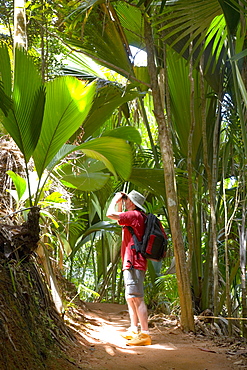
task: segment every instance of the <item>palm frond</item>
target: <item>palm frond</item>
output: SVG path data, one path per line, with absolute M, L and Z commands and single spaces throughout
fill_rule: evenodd
M 5 94 L 3 87 L 3 84 L 1 80 L 0 83 L 0 108 L 6 117 L 8 115 L 8 111 L 12 108 L 13 104 L 11 98 Z
M 103 137 L 86 142 L 78 146 L 77 149 L 79 149 L 88 156 L 95 159 L 102 161 L 109 170 L 117 177 L 117 172 L 123 179 L 127 180 L 131 172 L 131 168 L 132 158 L 130 145 L 124 140 L 118 138 L 112 137 L 106 136 L 108 137 Z
M 132 71 L 131 63 L 125 46 L 122 41 L 116 22 L 108 8 L 103 4 L 98 5 L 90 13 L 87 18 L 87 27 L 84 28 L 83 40 L 71 38 L 66 41 L 70 44 L 83 51 L 97 61 L 100 59 L 100 64 L 109 68 L 110 64 L 112 69 L 119 73 L 119 67 L 127 78 Z M 80 10 L 84 13 L 84 9 Z
M 141 144 L 142 139 L 140 134 L 138 130 L 135 128 L 131 126 L 124 126 L 108 131 L 104 132 L 102 135 L 102 137 L 107 136 L 124 139 L 125 140 L 129 142 L 135 143 L 139 145 Z
M 15 59 L 14 80 L 12 96 L 13 103 L 13 107 L 3 121 L 3 125 L 19 147 L 23 154 L 26 162 L 29 160 L 35 149 L 40 133 L 43 116 L 45 97 L 45 91 L 42 85 L 41 77 L 36 68 L 33 62 L 23 49 L 16 48 L 15 53 Z M 8 75 L 11 75 L 9 65 L 10 61 L 6 51 L 2 50 L 5 58 L 2 64 L 4 68 Z M 10 84 L 7 78 L 3 79 L 5 91 L 9 92 Z
M 59 176 L 60 180 L 65 186 L 74 188 L 81 191 L 85 191 L 89 192 L 98 190 L 102 188 L 107 182 L 109 178 L 110 174 L 102 172 L 105 168 L 102 162 L 100 162 L 90 159 L 89 159 L 80 164 L 80 161 L 73 160 L 73 164 L 67 163 L 62 166 L 58 169 L 56 171 L 57 176 Z M 99 162 L 102 165 L 98 165 Z
M 143 189 L 146 189 L 153 193 L 163 196 L 165 196 L 164 170 L 163 169 L 137 168 L 132 168 L 131 177 L 130 175 L 129 181 L 134 184 Z
M 117 84 L 109 81 L 101 80 L 97 80 L 97 93 L 94 100 L 90 111 L 82 126 L 85 132 L 84 136 L 84 140 L 91 136 L 107 119 L 111 117 L 115 109 L 123 105 L 127 102 L 133 100 L 143 94 L 139 92 L 131 90 L 131 86 L 125 89 Z
M 45 169 L 63 145 L 81 125 L 89 111 L 91 106 L 95 91 L 95 84 L 91 84 L 87 86 L 83 83 L 72 77 L 62 77 L 47 83 L 46 88 L 47 92 L 47 96 L 43 121 L 42 128 L 37 146 L 33 156 L 37 172 L 41 176 Z
M 0 80 L 2 81 L 4 92 L 8 97 L 11 97 L 12 91 L 12 76 L 10 58 L 7 46 L 6 44 L 1 43 L 0 46 L 0 61 L 1 59 L 0 68 Z
M 179 0 L 172 5 L 165 7 L 163 13 L 154 18 L 154 25 L 158 28 L 162 38 L 173 48 L 187 60 L 192 56 L 194 65 L 197 67 L 202 55 L 204 56 L 205 71 L 209 70 L 209 74 L 218 73 L 219 66 L 217 64 L 219 57 L 225 53 L 225 41 L 226 25 L 221 17 L 222 31 L 220 35 L 218 26 L 215 22 L 215 18 L 222 15 L 222 9 L 218 1 L 214 0 L 207 0 L 200 2 L 193 0 Z M 218 51 L 214 53 L 215 49 Z

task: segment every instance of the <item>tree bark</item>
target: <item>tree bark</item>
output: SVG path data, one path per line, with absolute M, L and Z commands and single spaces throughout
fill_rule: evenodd
M 178 207 L 178 202 L 175 175 L 173 150 L 165 115 L 163 109 L 157 75 L 157 70 L 155 62 L 155 55 L 153 37 L 151 25 L 145 17 L 144 24 L 144 32 L 146 45 L 148 68 L 150 76 L 154 107 L 154 114 L 158 125 L 160 146 L 162 155 L 167 201 L 167 205 L 175 256 L 176 262 L 176 271 L 181 312 L 181 326 L 184 331 L 194 331 L 194 323 L 192 305 L 192 298 L 188 273 L 187 273 L 185 253 L 179 216 Z
M 194 200 L 193 177 L 193 166 L 192 161 L 193 151 L 192 147 L 195 124 L 194 99 L 194 85 L 193 70 L 192 57 L 190 63 L 190 70 L 189 74 L 190 84 L 190 114 L 191 118 L 190 129 L 188 139 L 188 156 L 187 160 L 188 178 L 188 188 L 189 192 L 188 203 L 189 210 L 188 211 L 188 233 L 189 251 L 189 255 L 187 263 L 189 274 L 191 273 L 192 260 L 194 251 L 194 233 L 195 231 L 193 219 L 194 207 Z M 191 52 L 192 45 L 190 45 L 190 54 Z
M 14 46 L 19 45 L 23 47 L 25 49 L 27 49 L 28 44 L 27 42 L 26 23 L 25 4 L 25 0 L 15 0 L 14 3 Z
M 219 297 L 218 274 L 218 256 L 217 233 L 217 223 L 215 199 L 216 199 L 217 169 L 219 141 L 220 117 L 219 113 L 215 124 L 213 139 L 213 152 L 211 165 L 209 158 L 209 152 L 212 148 L 208 149 L 207 130 L 205 96 L 204 78 L 203 73 L 204 65 L 203 61 L 201 59 L 200 68 L 201 103 L 202 119 L 202 130 L 203 152 L 203 157 L 208 184 L 210 209 L 210 221 L 211 229 L 208 250 L 208 269 L 207 273 L 208 277 L 207 292 L 206 291 L 207 299 L 207 308 L 213 310 L 216 317 L 218 315 Z M 219 111 L 220 113 L 220 105 L 219 107 Z
M 242 220 L 240 228 L 239 226 L 240 242 L 240 261 L 241 277 L 242 299 L 242 317 L 246 317 L 247 313 L 247 304 L 246 291 L 247 293 L 246 284 L 246 243 L 247 237 L 246 226 L 246 196 L 244 196 L 244 199 L 242 205 Z M 243 319 L 242 326 L 242 330 L 244 339 L 245 338 L 247 338 L 247 326 L 245 321 Z M 245 195 L 245 176 L 244 172 L 242 177 L 243 187 L 243 192 Z

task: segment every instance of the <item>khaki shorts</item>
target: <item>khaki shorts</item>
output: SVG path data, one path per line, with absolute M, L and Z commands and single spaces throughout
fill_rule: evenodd
M 144 285 L 145 271 L 132 268 L 133 269 L 128 269 L 123 271 L 124 280 L 125 288 L 125 297 L 126 299 L 130 298 L 139 297 L 139 298 L 144 297 Z

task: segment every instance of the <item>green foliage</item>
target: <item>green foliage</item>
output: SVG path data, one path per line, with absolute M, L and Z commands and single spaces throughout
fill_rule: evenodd
M 85 86 L 84 84 L 76 79 L 69 77 L 62 77 L 46 84 L 46 102 L 44 114 L 44 118 L 42 124 L 42 128 L 37 145 L 33 154 L 34 161 L 38 173 L 40 177 L 46 168 L 63 145 L 79 127 L 89 111 L 94 95 L 94 85 Z
M 118 84 L 100 80 L 97 83 L 97 89 L 96 94 L 90 113 L 87 118 L 84 122 L 82 126 L 85 130 L 84 139 L 86 139 L 96 132 L 99 127 L 102 126 L 102 122 L 104 122 L 111 117 L 116 108 L 120 106 L 123 107 L 125 106 L 126 102 L 130 101 L 142 95 L 139 92 L 135 91 L 130 87 L 124 88 L 119 86 Z
M 66 13 L 66 24 L 67 36 L 73 32 L 73 37 L 66 39 L 100 63 L 131 79 L 138 76 L 145 84 L 149 79 L 144 68 L 141 74 L 129 69 L 129 61 L 124 57 L 120 62 L 119 57 L 129 45 L 143 46 L 142 11 L 153 15 L 149 20 L 154 27 L 156 56 L 161 90 L 166 104 L 167 124 L 171 132 L 176 170 L 176 184 L 178 191 L 181 221 L 191 277 L 191 281 L 196 297 L 202 297 L 201 308 L 207 307 L 203 296 L 213 288 L 209 286 L 211 271 L 212 241 L 211 207 L 209 193 L 210 189 L 209 176 L 215 176 L 215 191 L 214 195 L 217 223 L 218 264 L 220 278 L 225 280 L 225 247 L 226 240 L 221 236 L 226 234 L 224 219 L 233 214 L 237 191 L 226 192 L 227 217 L 222 204 L 222 179 L 238 176 L 245 166 L 240 158 L 246 158 L 241 149 L 244 137 L 243 127 L 241 132 L 238 117 L 241 113 L 241 108 L 235 104 L 235 94 L 241 90 L 243 102 L 247 98 L 238 63 L 236 70 L 235 92 L 232 83 L 227 43 L 230 39 L 228 33 L 236 35 L 237 52 L 240 53 L 244 45 L 240 35 L 239 11 L 241 6 L 237 1 L 233 0 L 225 4 L 216 0 L 198 1 L 178 0 L 167 4 L 163 1 L 160 7 L 152 2 L 129 2 L 133 7 L 125 2 L 110 2 L 109 7 L 114 15 L 114 23 L 109 17 L 109 13 L 100 2 L 90 2 L 94 6 L 86 16 L 84 5 Z M 152 210 L 152 194 L 161 199 L 164 213 L 166 212 L 165 201 L 164 174 L 162 169 L 154 169 L 153 152 L 133 146 L 134 158 L 134 165 L 126 187 L 131 189 L 134 185 L 148 194 L 148 201 Z M 148 270 L 147 291 L 148 304 L 163 302 L 177 302 L 177 288 L 174 282 L 175 276 L 157 277 L 154 266 L 150 265 Z M 108 241 L 104 241 L 102 233 L 102 241 L 96 241 L 98 257 L 94 266 L 101 263 L 99 271 L 103 275 L 107 293 L 112 286 L 106 282 L 111 261 Z M 95 193 L 104 200 L 94 201 L 90 217 L 94 222 L 96 216 L 103 219 L 103 206 L 115 191 L 123 188 L 123 184 L 115 183 L 112 189 L 108 191 L 109 181 L 104 186 L 105 194 Z M 239 252 L 237 245 L 240 239 L 237 230 L 237 222 L 234 221 L 229 236 L 230 271 L 236 276 L 236 258 Z M 143 127 L 144 118 L 138 109 L 129 110 L 129 115 L 124 116 L 141 129 L 143 139 L 142 144 L 150 139 Z M 153 112 L 153 106 L 149 93 L 144 97 L 146 118 L 153 124 L 153 136 L 157 139 L 157 129 Z M 98 92 L 98 101 L 94 105 L 97 109 L 103 104 L 103 113 L 105 108 L 105 98 L 100 95 L 108 84 L 104 84 Z M 116 44 L 109 33 L 117 23 L 124 38 L 116 37 Z M 221 112 L 219 103 L 224 95 L 229 97 L 231 103 Z M 126 121 L 108 117 L 109 125 L 124 125 L 130 121 Z M 112 99 L 119 98 L 119 89 L 111 87 Z M 192 185 L 192 201 L 188 205 L 188 198 L 190 181 Z M 166 47 L 165 57 L 160 46 L 164 41 L 171 47 Z M 121 39 L 122 44 L 118 56 L 113 59 Z M 234 15 L 230 20 L 228 5 L 232 6 Z M 94 35 L 94 21 L 96 17 L 101 24 L 97 26 Z M 238 206 L 238 220 L 242 217 L 242 207 Z M 203 143 L 203 125 L 206 126 L 206 139 Z M 192 174 L 188 174 L 188 164 L 191 159 Z M 106 32 L 101 32 L 105 26 L 104 19 L 108 21 Z M 192 224 L 189 223 L 189 213 L 192 209 Z M 237 62 L 233 52 L 230 61 Z M 167 79 L 167 85 L 162 85 L 162 78 Z M 82 24 L 84 40 L 80 40 Z M 194 238 L 193 244 L 189 241 L 192 234 Z M 244 189 L 236 188 L 244 195 Z M 223 129 L 221 137 L 216 135 Z M 226 121 L 222 125 L 223 114 Z M 161 162 L 161 155 L 156 162 Z M 92 118 L 98 113 L 96 109 Z M 222 154 L 225 150 L 224 161 Z M 151 147 L 149 142 L 146 147 Z M 106 249 L 103 254 L 104 245 Z
M 176 275 L 166 275 L 158 276 L 150 273 L 151 269 L 150 270 L 151 264 L 149 264 L 149 268 L 145 282 L 145 301 L 148 308 L 153 310 L 157 313 L 162 312 L 166 314 L 171 314 L 173 309 L 179 304 L 178 291 L 177 286 Z
M 1 80 L 0 83 L 0 108 L 6 117 L 7 116 L 8 112 L 12 106 L 12 102 L 10 98 L 6 95 L 3 88 L 3 84 Z
M 67 163 L 61 166 L 56 170 L 56 174 L 60 180 L 65 186 L 83 191 L 95 191 L 100 189 L 108 182 L 110 175 L 109 173 L 105 173 L 102 171 L 106 168 L 103 163 L 96 160 L 90 159 L 84 160 L 79 160 L 75 163 Z
M 13 194 L 15 194 L 13 190 L 9 190 L 9 192 L 11 192 L 17 203 L 17 205 L 23 196 L 26 190 L 27 186 L 25 179 L 24 179 L 20 176 L 12 171 L 7 171 L 7 173 L 11 178 L 12 179 L 16 189 L 16 195 Z M 18 206 L 17 207 L 18 209 Z
M 3 60 L 0 71 L 3 77 L 3 83 L 13 100 L 13 107 L 3 122 L 6 128 L 16 142 L 23 154 L 27 164 L 32 155 L 37 172 L 40 179 L 46 169 L 52 170 L 60 160 L 71 152 L 80 150 L 88 156 L 103 162 L 106 167 L 117 176 L 117 171 L 124 179 L 129 176 L 131 164 L 131 150 L 124 140 L 118 138 L 104 137 L 94 140 L 94 145 L 89 141 L 77 146 L 64 144 L 84 121 L 91 107 L 95 91 L 95 83 L 87 85 L 73 77 L 61 77 L 43 85 L 31 58 L 27 56 L 23 50 L 17 49 L 16 54 L 14 86 L 11 95 L 11 78 L 10 61 L 6 47 L 3 46 L 0 50 Z M 37 204 L 41 191 L 38 185 L 35 203 Z M 77 178 L 77 184 L 82 180 Z M 69 178 L 64 178 L 67 183 Z
M 47 31 L 45 42 L 48 52 L 54 42 L 56 54 L 60 46 L 50 33 L 56 27 L 60 38 L 77 48 L 77 53 L 73 52 L 70 61 L 64 70 L 82 79 L 92 81 L 98 78 L 94 84 L 86 85 L 69 77 L 43 83 L 31 61 L 19 50 L 16 55 L 16 77 L 12 87 L 11 65 L 6 47 L 0 49 L 1 66 L 0 105 L 5 126 L 25 153 L 26 161 L 33 156 L 40 178 L 46 170 L 53 172 L 70 192 L 71 209 L 57 193 L 46 195 L 41 183 L 38 203 L 51 208 L 42 212 L 52 222 L 46 234 L 57 258 L 60 247 L 66 251 L 67 273 L 75 282 L 100 293 L 100 299 L 123 298 L 121 268 L 117 258 L 120 244 L 120 227 L 105 220 L 105 211 L 114 192 L 125 188 L 136 188 L 147 195 L 147 209 L 166 216 L 165 180 L 151 93 L 143 94 L 137 91 L 147 91 L 147 85 L 150 81 L 146 67 L 133 68 L 129 45 L 145 48 L 143 34 L 143 16 L 145 12 L 153 27 L 155 38 L 155 48 L 161 94 L 165 103 L 167 122 L 173 144 L 174 158 L 181 222 L 193 289 L 196 297 L 202 297 L 201 308 L 207 308 L 204 298 L 213 287 L 208 285 L 212 279 L 210 267 L 212 252 L 211 206 L 209 195 L 209 177 L 215 175 L 215 208 L 216 212 L 219 279 L 225 284 L 227 271 L 226 258 L 228 254 L 232 297 L 236 305 L 239 300 L 239 286 L 241 279 L 238 269 L 239 249 L 241 238 L 239 225 L 242 220 L 245 195 L 246 154 L 243 150 L 246 135 L 242 111 L 242 102 L 247 105 L 245 82 L 241 70 L 246 54 L 242 19 L 246 19 L 246 2 L 208 0 L 204 1 L 186 0 L 154 2 L 148 1 L 109 2 L 106 8 L 104 1 L 91 1 L 81 3 L 62 1 L 55 10 L 48 1 L 42 4 L 32 1 L 27 4 L 30 34 L 29 41 L 39 49 L 43 31 Z M 148 306 L 157 308 L 161 305 L 172 308 L 177 302 L 177 288 L 174 275 L 160 276 L 160 266 L 149 264 L 146 289 Z M 25 189 L 29 188 L 33 198 L 33 186 L 13 173 L 9 173 L 16 186 L 17 193 L 11 192 L 20 204 L 27 199 Z M 90 99 L 84 114 L 80 116 L 83 90 Z M 189 180 L 192 184 L 193 196 L 192 204 L 188 204 Z M 220 306 L 224 307 L 225 290 L 221 288 Z M 82 297 L 93 300 L 93 295 L 83 292 Z M 203 144 L 203 124 L 206 124 L 206 139 Z M 192 178 L 188 173 L 188 163 L 191 158 Z M 189 210 L 193 211 L 193 223 L 189 223 Z M 77 137 L 84 129 L 83 144 Z M 193 234 L 195 242 L 191 245 L 188 236 Z M 152 147 L 148 128 L 155 143 Z M 68 161 L 58 166 L 64 157 Z M 228 188 L 234 179 L 234 187 Z M 77 146 L 69 144 L 75 140 Z M 50 63 L 47 54 L 45 60 Z M 234 44 L 230 42 L 234 36 Z

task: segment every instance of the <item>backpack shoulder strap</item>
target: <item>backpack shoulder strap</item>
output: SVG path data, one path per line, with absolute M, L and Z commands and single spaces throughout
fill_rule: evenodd
M 142 250 L 142 248 L 143 236 L 141 241 L 139 241 L 132 227 L 130 226 L 126 226 L 128 230 L 129 230 L 132 235 L 134 243 L 134 244 L 131 248 L 136 250 L 136 252 L 141 252 Z M 140 211 L 140 212 L 144 218 L 144 222 L 146 223 L 147 215 L 142 211 Z M 145 235 L 145 230 L 144 233 Z
M 139 241 L 135 233 L 134 232 L 133 228 L 130 226 L 126 226 L 128 230 L 129 230 L 132 235 L 134 243 L 134 244 L 135 245 L 131 246 L 131 249 L 135 249 L 137 253 L 138 252 L 141 252 L 142 248 L 141 250 L 141 246 L 142 242 Z

